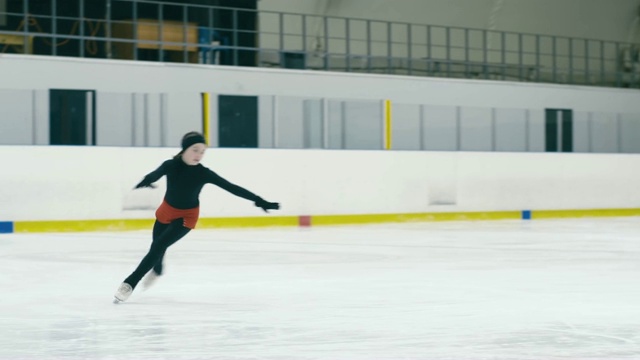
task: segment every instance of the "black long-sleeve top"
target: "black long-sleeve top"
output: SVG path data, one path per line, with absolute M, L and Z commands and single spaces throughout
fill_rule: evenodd
M 254 202 L 261 198 L 247 190 L 226 180 L 208 168 L 200 164 L 192 166 L 186 164 L 179 158 L 167 160 L 158 168 L 144 177 L 143 183 L 150 184 L 160 179 L 163 175 L 167 175 L 167 186 L 165 196 L 165 201 L 174 208 L 181 209 L 190 209 L 199 206 L 199 195 L 204 185 L 208 183 L 214 184 L 235 195 Z

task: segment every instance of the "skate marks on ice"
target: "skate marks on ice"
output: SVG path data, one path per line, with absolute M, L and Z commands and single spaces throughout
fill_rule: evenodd
M 148 292 L 138 287 L 124 304 L 112 305 L 113 292 L 149 248 L 148 232 L 86 234 L 10 234 L 3 243 L 0 265 L 0 283 L 5 292 L 0 301 L 0 358 L 36 358 L 41 357 L 103 359 L 109 358 L 234 359 L 337 359 L 515 359 L 640 358 L 640 289 L 636 286 L 640 273 L 640 220 L 632 219 L 520 222 L 481 222 L 277 230 L 223 230 L 195 232 L 167 252 L 167 271 Z

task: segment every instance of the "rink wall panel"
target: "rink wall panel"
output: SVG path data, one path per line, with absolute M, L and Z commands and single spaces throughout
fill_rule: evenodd
M 629 154 L 487 153 L 465 152 L 357 151 L 251 149 L 209 149 L 203 163 L 223 177 L 269 200 L 281 202 L 282 210 L 266 214 L 249 202 L 212 185 L 205 186 L 201 194 L 201 218 L 198 227 L 287 226 L 378 223 L 383 222 L 512 219 L 587 216 L 640 216 L 640 194 L 637 190 L 637 180 L 640 176 L 640 156 Z M 147 229 L 151 225 L 156 208 L 162 200 L 165 188 L 164 178 L 157 182 L 158 188 L 133 190 L 133 185 L 180 149 L 168 148 L 0 146 L 5 171 L 0 179 L 0 231 L 70 231 Z
M 258 96 L 258 145 L 263 148 L 315 148 L 382 149 L 382 103 L 387 100 L 392 104 L 392 148 L 397 150 L 476 151 L 544 151 L 545 109 L 565 109 L 574 111 L 574 152 L 640 153 L 640 102 L 636 101 L 637 90 L 538 83 L 318 71 L 78 58 L 0 54 L 0 145 L 49 145 L 50 109 L 57 101 L 50 102 L 49 89 L 93 91 L 95 95 L 95 116 L 96 146 L 174 146 L 185 132 L 202 129 L 202 93 L 210 94 L 210 145 L 219 145 L 219 96 Z M 327 140 L 323 132 L 326 118 Z

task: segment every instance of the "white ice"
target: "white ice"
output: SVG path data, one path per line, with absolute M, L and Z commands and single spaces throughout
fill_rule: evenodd
M 165 275 L 147 292 L 140 285 L 126 303 L 112 305 L 113 292 L 135 267 L 150 245 L 150 231 L 112 233 L 0 234 L 0 359 L 348 359 L 640 359 L 640 218 L 429 223 L 302 229 L 214 230 L 196 229 L 167 251 Z

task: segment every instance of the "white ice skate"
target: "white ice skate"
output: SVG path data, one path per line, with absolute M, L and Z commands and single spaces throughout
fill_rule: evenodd
M 115 294 L 114 295 L 114 304 L 115 304 L 126 301 L 130 296 L 131 295 L 133 290 L 131 286 L 132 285 L 130 285 L 126 283 L 122 283 Z
M 151 270 L 147 274 L 143 280 L 143 290 L 146 290 L 150 288 L 160 276 L 155 271 Z

